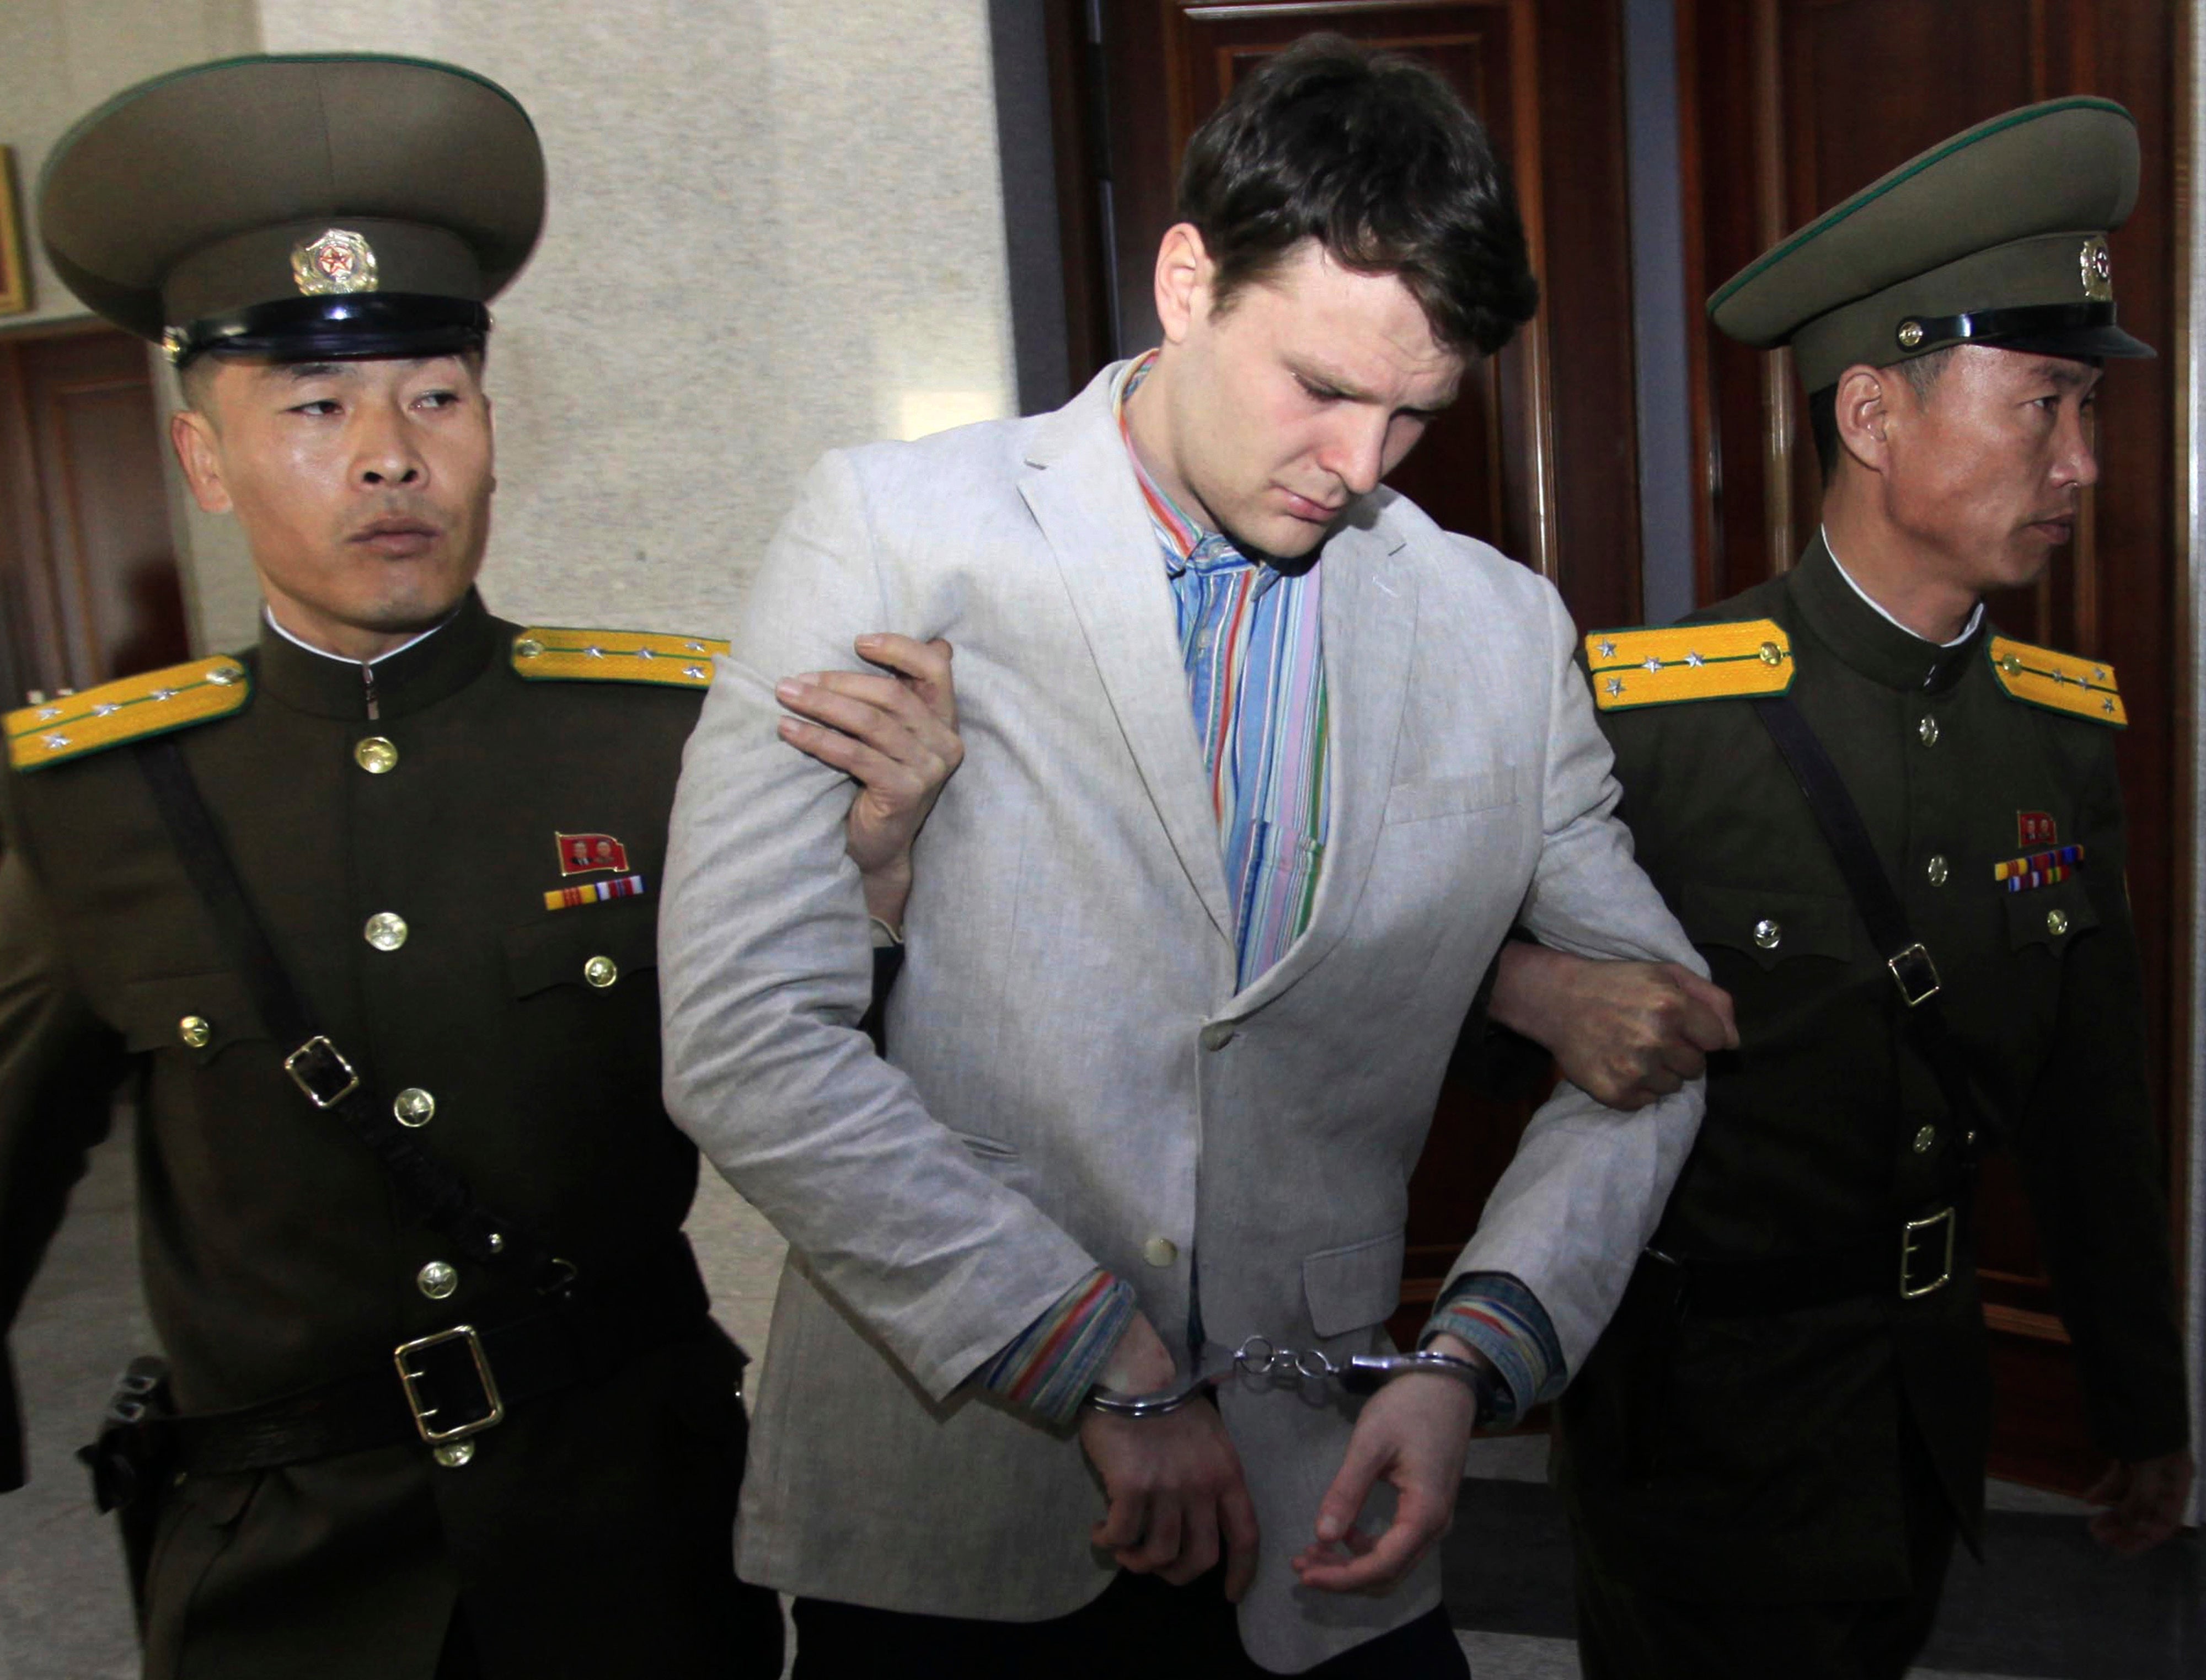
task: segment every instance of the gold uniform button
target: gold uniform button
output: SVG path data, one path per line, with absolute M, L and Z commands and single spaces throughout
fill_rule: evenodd
M 1915 1134 L 1912 1141 L 1913 1151 L 1918 1154 L 1927 1154 L 1935 1145 L 1937 1136 L 1936 1129 L 1934 1125 L 1925 1124 Z
M 1929 883 L 1934 887 L 1943 886 L 1949 878 L 1950 869 L 1947 859 L 1941 854 L 1932 856 L 1927 862 L 1925 873 Z
M 1766 641 L 1759 646 L 1758 656 L 1765 665 L 1774 667 L 1781 664 L 1784 655 L 1778 645 L 1771 641 Z
M 1152 1266 L 1160 1268 L 1169 1267 L 1176 1262 L 1178 1254 L 1177 1244 L 1169 1238 L 1160 1236 L 1154 1236 L 1146 1241 L 1143 1246 L 1143 1256 L 1146 1262 Z
M 417 1275 L 417 1284 L 421 1293 L 429 1299 L 442 1301 L 455 1293 L 458 1282 L 457 1270 L 449 1263 L 440 1260 L 433 1260 L 422 1266 Z
M 520 658 L 532 659 L 541 656 L 545 651 L 544 645 L 534 638 L 523 638 L 515 644 L 515 652 Z
M 1775 920 L 1765 918 L 1757 921 L 1753 928 L 1752 936 L 1756 945 L 1764 950 L 1775 949 L 1782 940 L 1782 926 Z
M 467 1466 L 475 1455 L 475 1443 L 470 1439 L 439 1445 L 433 1449 L 433 1457 L 441 1467 L 455 1469 Z
M 426 1124 L 433 1116 L 437 1105 L 432 1094 L 421 1087 L 407 1087 L 397 1093 L 391 1103 L 394 1115 L 400 1123 L 410 1128 L 419 1128 Z
M 1999 668 L 2006 674 L 2011 676 L 2019 675 L 2024 669 L 2023 663 L 2018 656 L 2011 652 L 2001 656 L 1998 662 Z
M 1926 716 L 1920 720 L 1918 726 L 1918 737 L 1925 747 L 1935 747 L 1940 737 L 1940 727 L 1935 717 Z
M 369 736 L 358 742 L 354 750 L 355 761 L 362 770 L 372 775 L 382 775 L 395 768 L 399 760 L 399 753 L 395 744 L 386 737 Z
M 218 687 L 233 686 L 243 680 L 243 672 L 240 668 L 230 665 L 215 667 L 207 673 L 206 681 Z
M 396 950 L 406 943 L 410 930 L 402 918 L 393 913 L 379 913 L 368 919 L 364 927 L 363 937 L 375 949 L 386 952 Z
M 2046 926 L 2049 933 L 2056 938 L 2063 935 L 2068 931 L 2070 925 L 2069 920 L 2065 912 L 2057 909 L 2048 911 L 2046 920 Z
M 615 984 L 620 976 L 617 963 L 609 956 L 600 955 L 589 957 L 583 967 L 584 978 L 591 986 L 600 989 L 607 988 Z
M 183 1045 L 194 1049 L 204 1048 L 210 1043 L 212 1032 L 212 1024 L 205 1018 L 194 1014 L 182 1017 L 178 1026 L 178 1035 Z

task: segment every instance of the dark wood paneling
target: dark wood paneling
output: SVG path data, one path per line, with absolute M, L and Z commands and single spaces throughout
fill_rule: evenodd
M 2072 93 L 2098 93 L 2124 103 L 2139 121 L 2144 178 L 2137 210 L 2113 241 L 2123 325 L 2167 350 L 2178 343 L 2171 75 L 2178 61 L 2175 15 L 2155 0 L 1680 0 L 1690 283 L 1704 296 L 1780 235 L 1951 133 L 2018 105 Z M 2087 495 L 2076 541 L 2036 588 L 1994 599 L 1992 611 L 2010 633 L 2108 660 L 2117 667 L 2132 723 L 2118 745 L 2131 820 L 2130 885 L 2145 969 L 2152 1081 L 2169 1163 L 2182 1159 L 2184 1120 L 2169 1099 L 2184 1087 L 2173 1058 L 2187 1036 L 2177 1017 L 2176 922 L 2192 813 L 2176 807 L 2180 611 L 2185 572 L 2174 545 L 2174 361 L 2112 364 L 2102 388 L 2098 441 L 2104 488 Z M 1762 354 L 1712 336 L 1696 369 L 1696 430 L 1704 466 L 1696 573 L 1702 601 L 1722 598 L 1786 567 L 1814 527 L 1820 489 L 1804 413 L 1784 354 Z M 1994 1166 L 1981 1196 L 1980 1241 L 1994 1336 L 1999 1398 L 1995 1464 L 2005 1472 L 2070 1489 L 2086 1484 L 2100 1468 L 2083 1433 L 2074 1371 L 2025 1206 L 2012 1171 Z
M 137 339 L 110 329 L 98 328 L 0 340 L 0 482 L 6 489 L 6 513 L 0 519 L 0 584 L 5 587 L 12 682 L 47 692 L 82 688 L 187 658 L 188 634 L 164 488 L 157 415 L 145 348 Z

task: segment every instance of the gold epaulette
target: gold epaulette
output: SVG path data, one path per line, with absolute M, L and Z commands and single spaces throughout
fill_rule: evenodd
M 1788 635 L 1774 620 L 1757 620 L 1598 632 L 1583 639 L 1597 707 L 1605 712 L 1707 700 L 1781 694 L 1790 688 L 1796 670 Z
M 724 640 L 635 631 L 529 627 L 515 638 L 511 658 L 516 672 L 531 681 L 604 681 L 652 683 L 701 689 L 711 685 L 713 658 L 728 652 L 730 644 Z
M 250 698 L 251 684 L 244 666 L 234 657 L 217 656 L 128 677 L 47 703 L 12 710 L 4 718 L 10 764 L 16 771 L 26 773 L 124 744 L 206 722 L 240 711 Z
M 2118 691 L 2114 672 L 2109 664 L 1994 635 L 1988 640 L 1987 652 L 2000 685 L 2010 697 L 2027 704 L 2083 718 L 2117 728 L 2127 727 L 2126 709 Z

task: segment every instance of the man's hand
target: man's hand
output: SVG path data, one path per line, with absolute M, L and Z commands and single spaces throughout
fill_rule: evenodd
M 1611 1108 L 1629 1111 L 1642 1107 L 1704 1073 L 1706 1055 L 1738 1046 L 1732 998 L 1726 992 L 1678 964 L 1585 960 L 1535 944 L 1513 940 L 1505 946 L 1489 1010 L 1493 1020 L 1537 1042 L 1553 1054 L 1564 1076 Z
M 1394 1588 L 1451 1527 L 1476 1415 L 1476 1397 L 1470 1385 L 1446 1373 L 1415 1373 L 1390 1380 L 1365 1406 L 1354 1428 L 1343 1464 L 1321 1504 L 1315 1540 L 1291 1561 L 1303 1586 L 1322 1590 L 1382 1592 Z M 1383 1479 L 1396 1487 L 1398 1498 L 1392 1523 L 1375 1537 L 1356 1528 L 1356 1520 L 1374 1485 Z M 1443 1335 L 1433 1338 L 1430 1349 L 1483 1363 L 1482 1356 L 1458 1337 Z
M 940 638 L 924 644 L 898 634 L 871 634 L 856 639 L 857 655 L 895 675 L 841 671 L 806 674 L 778 683 L 777 698 L 798 716 L 780 720 L 781 738 L 814 758 L 855 777 L 862 785 L 848 818 L 846 851 L 862 871 L 867 912 L 893 927 L 900 926 L 911 880 L 910 847 L 946 781 L 962 761 L 963 744 L 957 732 L 951 644 Z
M 1079 1427 L 1082 1447 L 1101 1477 L 1109 1504 L 1106 1517 L 1091 1530 L 1092 1543 L 1111 1552 L 1118 1566 L 1134 1573 L 1155 1573 L 1173 1585 L 1185 1585 L 1215 1567 L 1222 1540 L 1227 1563 L 1224 1590 L 1228 1601 L 1238 1602 L 1254 1577 L 1258 1545 L 1258 1526 L 1237 1454 L 1214 1405 L 1206 1397 L 1166 1415 L 1144 1419 L 1115 1418 L 1092 1411 L 1083 1413 Z M 1099 1376 L 1102 1386 L 1124 1392 L 1148 1394 L 1172 1385 L 1175 1374 L 1172 1359 L 1146 1319 L 1136 1314 Z
M 2116 1463 L 2084 1497 L 2087 1502 L 2105 1508 L 2089 1520 L 2088 1528 L 2096 1540 L 2118 1556 L 2135 1556 L 2149 1550 L 2173 1536 L 2179 1525 L 2195 1474 L 2195 1463 L 2188 1451 L 2143 1461 Z

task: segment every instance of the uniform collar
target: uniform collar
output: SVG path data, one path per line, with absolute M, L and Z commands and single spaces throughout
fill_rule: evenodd
M 489 613 L 472 588 L 446 623 L 370 665 L 325 654 L 291 639 L 265 616 L 253 661 L 257 691 L 289 707 L 314 716 L 363 722 L 369 720 L 370 676 L 377 719 L 385 721 L 420 710 L 451 695 L 483 671 L 504 629 Z
M 1786 578 L 1787 589 L 1809 628 L 1846 664 L 1875 682 L 1895 689 L 1941 692 L 1957 681 L 1982 640 L 1986 618 L 1980 607 L 1960 640 L 1944 646 L 1916 635 L 1884 613 L 1841 571 L 1820 531 Z

